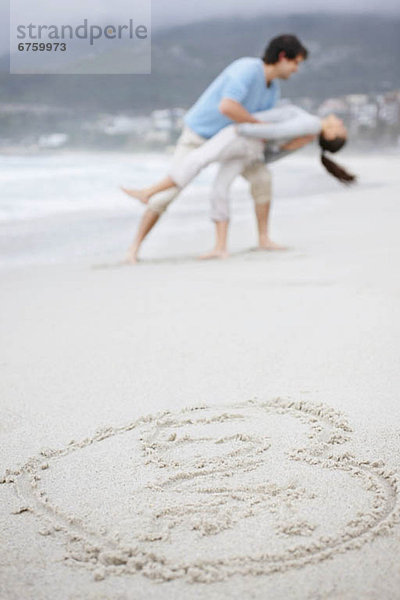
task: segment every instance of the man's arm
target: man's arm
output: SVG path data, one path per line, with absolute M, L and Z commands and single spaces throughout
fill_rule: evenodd
M 238 102 L 230 98 L 223 98 L 219 105 L 219 111 L 225 116 L 234 121 L 238 123 L 260 123 L 261 121 L 256 118 L 250 113 Z
M 282 146 L 281 145 L 281 150 L 286 151 L 294 151 L 299 149 L 303 147 L 314 140 L 316 137 L 316 135 L 308 135 L 306 136 L 302 136 L 294 139 Z
M 234 122 L 239 123 L 256 123 L 260 122 L 258 118 L 252 115 L 244 106 L 247 97 L 255 82 L 259 76 L 259 65 L 254 63 L 249 65 L 247 61 L 240 60 L 233 63 L 228 68 L 228 74 L 221 95 L 221 100 L 218 107 L 220 113 Z

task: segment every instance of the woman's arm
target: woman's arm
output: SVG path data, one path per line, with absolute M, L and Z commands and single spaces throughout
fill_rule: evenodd
M 268 122 L 257 124 L 246 123 L 237 125 L 236 129 L 239 134 L 248 137 L 264 139 L 268 141 L 288 140 L 304 136 L 320 134 L 321 128 L 321 120 L 318 118 L 295 106 L 290 105 L 255 114 L 256 117 Z

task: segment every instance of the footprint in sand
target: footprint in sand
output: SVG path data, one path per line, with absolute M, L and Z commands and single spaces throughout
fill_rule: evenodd
M 351 429 L 342 415 L 325 406 L 279 400 L 268 402 L 248 402 L 232 406 L 188 408 L 176 413 L 169 412 L 141 418 L 123 427 L 105 429 L 80 442 L 72 441 L 67 448 L 54 451 L 44 450 L 16 473 L 7 472 L 2 481 L 16 484 L 27 512 L 34 512 L 43 519 L 42 535 L 63 535 L 66 539 L 69 561 L 92 570 L 97 580 L 111 574 L 140 574 L 159 581 L 182 578 L 188 581 L 213 582 L 236 574 L 264 575 L 321 561 L 338 553 L 353 550 L 390 530 L 399 519 L 397 479 L 381 462 L 362 461 L 343 449 L 350 440 Z

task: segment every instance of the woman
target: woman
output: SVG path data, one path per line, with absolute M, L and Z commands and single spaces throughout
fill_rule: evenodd
M 211 201 L 212 208 L 211 217 L 216 225 L 216 244 L 214 250 L 203 258 L 223 258 L 227 256 L 226 244 L 229 221 L 229 189 L 234 179 L 246 167 L 254 162 L 262 160 L 268 163 L 278 159 L 298 149 L 311 141 L 318 135 L 321 152 L 321 162 L 329 173 L 345 184 L 353 183 L 356 178 L 326 156 L 326 152 L 335 153 L 346 144 L 347 132 L 342 121 L 333 114 L 321 119 L 295 106 L 290 105 L 253 114 L 260 122 L 255 124 L 246 123 L 227 126 L 207 142 L 184 158 L 178 167 L 174 168 L 168 176 L 150 187 L 139 189 L 130 189 L 122 188 L 124 192 L 146 204 L 153 195 L 175 186 L 184 189 L 202 169 L 213 162 L 220 162 L 221 166 L 213 186 Z

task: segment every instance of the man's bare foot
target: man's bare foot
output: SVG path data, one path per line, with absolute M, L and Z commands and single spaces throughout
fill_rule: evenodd
M 221 250 L 215 249 L 198 257 L 200 261 L 201 260 L 224 259 L 226 259 L 229 257 L 229 253 L 225 250 Z
M 128 265 L 137 265 L 139 261 L 138 260 L 136 257 L 129 255 L 128 254 L 124 260 L 123 259 L 123 264 Z
M 129 265 L 135 265 L 139 262 L 137 254 L 137 250 L 134 248 L 129 248 L 126 256 L 123 262 L 124 264 Z
M 144 204 L 147 204 L 151 196 L 151 194 L 145 189 L 147 188 L 139 189 L 129 189 L 122 187 L 120 189 L 129 196 L 137 199 Z
M 280 251 L 287 250 L 288 248 L 289 247 L 278 244 L 274 242 L 269 238 L 266 238 L 262 240 L 261 239 L 257 250 Z

